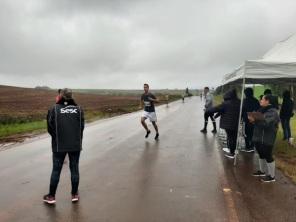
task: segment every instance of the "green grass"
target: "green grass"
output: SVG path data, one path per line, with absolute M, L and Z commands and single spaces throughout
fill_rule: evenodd
M 46 120 L 39 120 L 43 118 L 38 116 L 36 119 L 29 117 L 23 117 L 0 119 L 0 140 L 5 141 L 6 138 L 11 136 L 29 133 L 33 133 L 44 132 L 46 129 Z M 139 110 L 139 105 L 128 105 L 130 106 L 125 106 L 118 108 L 114 108 L 110 111 L 85 111 L 85 118 L 86 122 L 91 122 L 105 118 L 116 116 L 121 114 L 134 112 Z M 169 99 L 171 102 L 181 98 L 179 95 L 171 95 Z M 159 105 L 163 104 L 164 102 L 163 100 Z
M 274 154 L 276 158 L 276 164 L 279 169 L 281 169 L 284 174 L 292 179 L 292 181 L 296 183 L 296 148 L 289 145 L 288 145 L 287 141 L 282 140 L 283 136 L 283 132 L 281 127 L 280 125 L 277 136 L 274 150 Z M 296 124 L 296 119 L 294 116 L 291 120 L 291 129 L 292 137 L 295 138 Z
M 13 135 L 18 134 L 29 133 L 41 130 L 44 130 L 46 127 L 46 121 L 32 121 L 34 122 L 20 123 L 4 124 L 0 124 L 0 139 Z

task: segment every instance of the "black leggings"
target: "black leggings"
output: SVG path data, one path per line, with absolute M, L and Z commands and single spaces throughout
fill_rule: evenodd
M 265 159 L 268 163 L 270 163 L 274 161 L 272 153 L 273 149 L 273 146 L 269 146 L 259 143 L 255 143 L 255 147 L 259 155 L 260 160 L 261 159 Z
M 253 144 L 252 140 L 254 129 L 254 125 L 247 122 L 245 125 L 245 135 L 246 135 L 245 139 L 246 149 L 250 149 L 254 148 L 254 144 Z
M 204 114 L 204 118 L 205 122 L 208 122 L 209 116 L 212 121 L 213 122 L 215 122 L 214 114 L 208 114 L 206 111 Z
M 237 141 L 237 131 L 235 130 L 230 130 L 226 129 L 227 139 L 227 144 L 231 154 L 234 155 L 236 147 Z
M 71 192 L 73 195 L 78 193 L 79 179 L 79 165 L 80 151 L 76 151 L 78 152 L 54 152 L 53 155 L 53 166 L 50 183 L 50 195 L 55 196 L 60 177 L 60 175 L 66 155 L 68 154 L 70 163 L 69 164 L 70 169 L 71 173 L 71 178 L 72 192 Z

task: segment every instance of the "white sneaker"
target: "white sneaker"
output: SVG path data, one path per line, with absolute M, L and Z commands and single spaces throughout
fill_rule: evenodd
M 226 147 L 222 149 L 224 152 L 229 154 L 230 153 L 230 149 Z
M 294 143 L 294 137 L 293 139 L 292 137 L 288 139 L 288 141 L 289 145 L 293 145 Z

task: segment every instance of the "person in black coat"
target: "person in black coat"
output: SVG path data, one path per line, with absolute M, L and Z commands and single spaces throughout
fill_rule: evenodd
M 283 102 L 280 111 L 280 115 L 281 123 L 283 130 L 284 137 L 283 140 L 288 140 L 291 138 L 290 119 L 294 114 L 293 111 L 294 103 L 292 99 L 291 98 L 290 91 L 287 90 L 283 92 Z
M 245 124 L 245 142 L 246 146 L 245 150 L 241 150 L 247 152 L 254 152 L 254 145 L 252 141 L 253 134 L 254 128 L 254 124 L 250 123 L 250 122 L 247 115 L 248 112 L 252 112 L 257 111 L 260 107 L 259 101 L 254 97 L 254 93 L 252 88 L 246 88 L 244 92 L 245 96 L 245 99 L 243 100 L 242 117 Z
M 79 200 L 78 192 L 79 180 L 79 164 L 80 152 L 82 149 L 82 141 L 84 126 L 84 114 L 82 109 L 77 105 L 72 97 L 72 91 L 68 89 L 63 89 L 61 93 L 61 99 L 48 111 L 47 120 L 47 126 L 48 132 L 52 138 L 52 143 L 53 167 L 50 182 L 49 194 L 48 194 L 43 197 L 43 201 L 49 204 L 53 204 L 56 202 L 55 197 L 56 192 L 60 177 L 60 175 L 66 155 L 70 156 L 69 157 L 71 174 L 72 194 L 72 202 L 75 202 Z
M 217 113 L 221 114 L 220 123 L 220 127 L 226 131 L 227 137 L 227 143 L 230 150 L 230 154 L 226 154 L 225 156 L 229 158 L 234 158 L 235 151 L 236 147 L 238 128 L 240 109 L 240 101 L 237 96 L 236 90 L 232 89 L 225 93 L 223 103 L 219 105 L 209 109 L 206 111 L 208 114 L 212 114 Z

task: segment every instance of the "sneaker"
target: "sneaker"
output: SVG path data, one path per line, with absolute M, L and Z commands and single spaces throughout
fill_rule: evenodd
M 214 128 L 211 132 L 215 134 L 216 132 L 217 134 L 217 130 L 215 129 Z
M 261 179 L 262 182 L 270 183 L 268 182 L 275 182 L 275 180 L 276 182 L 275 177 L 270 177 L 272 176 L 268 175 Z
M 255 150 L 251 148 L 252 149 L 241 149 L 242 152 L 245 152 L 250 153 L 255 151 Z
M 259 170 L 252 174 L 254 177 L 265 177 L 266 176 L 264 172 L 262 172 Z
M 201 133 L 207 133 L 207 130 L 205 129 L 200 130 Z
M 225 154 L 225 158 L 226 157 L 230 159 L 234 159 L 235 155 L 233 154 L 228 153 L 230 154 Z
M 145 138 L 148 138 L 150 133 L 152 132 L 149 130 L 148 130 L 145 136 Z
M 230 149 L 226 147 L 222 149 L 224 152 L 229 154 L 230 153 Z
M 159 138 L 159 133 L 156 133 L 155 140 L 158 140 Z
M 55 204 L 56 202 L 55 197 L 49 194 L 48 194 L 43 197 L 43 201 L 48 204 Z
M 79 200 L 79 195 L 77 194 L 73 195 L 72 196 L 72 202 L 78 202 Z

